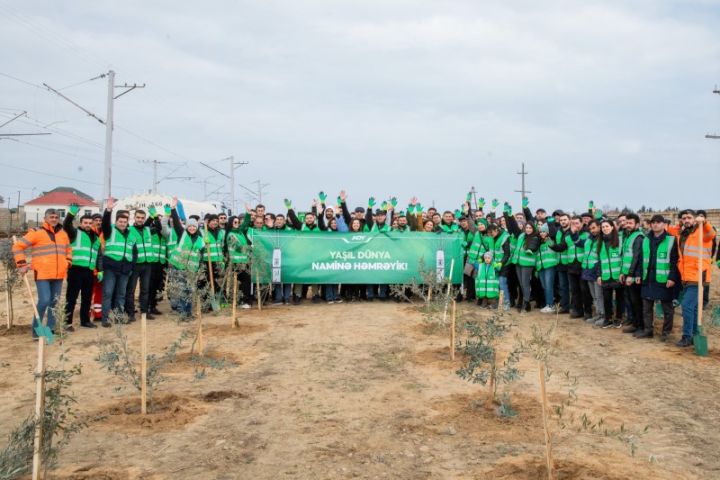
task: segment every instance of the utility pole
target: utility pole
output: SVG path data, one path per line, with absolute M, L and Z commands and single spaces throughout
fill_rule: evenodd
M 705 138 L 712 139 L 720 139 L 720 135 L 718 134 L 707 134 L 706 133 Z M 717 86 L 716 86 L 714 90 L 713 91 L 714 94 L 716 94 L 720 95 L 720 91 Z
M 252 189 L 248 187 L 243 185 L 238 185 L 242 188 L 249 194 L 251 199 L 256 199 L 258 203 L 262 203 L 263 193 L 264 189 L 270 185 L 269 183 L 263 183 L 260 179 L 250 183 L 257 185 L 256 189 Z
M 234 162 L 234 156 L 230 156 L 219 160 L 222 161 L 229 161 L 229 174 L 226 174 L 215 168 L 203 162 L 198 162 L 202 165 L 209 169 L 214 171 L 219 174 L 229 179 L 230 185 L 230 191 L 231 199 L 230 204 L 233 215 L 236 211 L 235 206 L 235 169 L 241 166 L 249 164 L 249 162 Z
M 530 173 L 526 171 L 525 172 L 524 161 L 522 164 L 521 171 L 516 173 L 521 176 L 521 190 L 515 190 L 515 192 L 521 193 L 522 197 L 521 198 L 521 206 L 522 204 L 522 200 L 526 198 L 528 193 L 532 193 L 531 191 L 527 190 L 526 191 L 525 180 L 525 176 Z
M 169 162 L 165 162 L 156 160 L 146 160 L 141 163 L 152 163 L 153 167 L 153 182 L 152 193 L 157 195 L 157 187 L 159 183 L 158 176 L 158 164 L 166 164 Z
M 145 88 L 145 84 L 139 85 L 135 84 L 129 85 L 126 83 L 122 85 L 115 85 L 115 72 L 111 69 L 108 73 L 104 73 L 89 80 L 95 80 L 101 78 L 108 77 L 107 110 L 106 121 L 102 119 L 87 109 L 83 107 L 55 89 L 51 87 L 46 83 L 42 83 L 48 90 L 56 94 L 98 121 L 106 126 L 106 137 L 104 167 L 103 196 L 103 201 L 112 195 L 111 185 L 112 171 L 112 138 L 114 126 L 114 100 L 137 88 Z M 118 95 L 114 94 L 115 89 L 126 89 Z

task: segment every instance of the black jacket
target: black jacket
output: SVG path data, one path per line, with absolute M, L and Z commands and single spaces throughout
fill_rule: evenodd
M 102 270 L 106 272 L 111 271 L 118 274 L 124 275 L 132 272 L 137 256 L 137 247 L 133 246 L 133 259 L 131 262 L 124 258 L 121 261 L 117 261 L 104 255 L 102 257 Z M 106 209 L 103 214 L 101 228 L 106 243 L 110 238 L 114 228 L 111 222 L 111 211 Z M 130 233 L 129 228 L 126 228 L 124 232 L 116 229 L 126 240 Z
M 648 237 L 650 244 L 650 251 L 647 276 L 642 284 L 641 297 L 653 300 L 668 301 L 672 301 L 677 288 L 667 288 L 665 283 L 661 284 L 656 281 L 656 269 L 657 251 L 659 244 L 670 234 L 663 232 L 658 238 L 651 232 Z M 670 252 L 670 270 L 668 280 L 674 281 L 676 285 L 680 285 L 680 276 L 678 266 L 677 266 L 679 258 L 677 241 L 675 241 Z

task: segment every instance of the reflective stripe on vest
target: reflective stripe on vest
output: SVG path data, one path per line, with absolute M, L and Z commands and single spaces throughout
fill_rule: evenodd
M 503 249 L 503 245 L 507 242 L 510 236 L 506 231 L 502 231 L 497 238 L 494 238 L 489 235 L 486 237 L 488 240 L 487 250 L 493 252 L 493 262 L 500 262 L 504 255 Z
M 597 245 L 597 239 L 590 237 L 586 239 L 584 246 L 583 253 L 582 268 L 585 270 L 592 270 L 596 265 L 598 260 Z
M 525 247 L 525 240 L 526 234 L 522 233 L 517 237 L 517 241 L 511 261 L 511 263 L 516 264 L 520 266 L 530 267 L 535 266 L 536 262 L 536 258 L 535 252 L 528 251 Z
M 134 225 L 129 227 L 130 232 L 130 236 L 132 236 L 138 252 L 137 263 L 144 263 L 152 261 L 153 251 L 152 242 L 149 228 L 147 227 L 142 228 L 142 233 Z
M 656 272 L 655 279 L 657 283 L 665 284 L 668 280 L 670 272 L 670 254 L 675 240 L 672 235 L 667 235 L 658 246 L 656 253 L 656 264 L 655 268 Z M 642 278 L 644 282 L 647 278 L 650 259 L 650 239 L 646 237 L 643 241 L 642 247 L 643 251 L 643 274 Z
M 492 264 L 482 263 L 479 267 L 477 276 L 475 279 L 475 284 L 476 296 L 479 298 L 497 298 L 499 295 L 499 283 L 497 271 L 495 269 Z
M 184 232 L 180 240 L 175 247 L 170 253 L 169 261 L 171 265 L 180 270 L 198 271 L 201 261 L 201 252 L 204 246 L 202 236 L 198 235 L 194 242 L 188 233 Z
M 604 241 L 601 246 L 599 257 L 601 268 L 601 278 L 603 281 L 607 281 L 611 279 L 615 280 L 619 280 L 622 264 L 621 247 L 610 247 L 609 252 L 606 244 Z
M 225 239 L 225 230 L 218 230 L 217 237 L 211 234 L 211 232 L 207 231 L 204 233 L 207 235 L 208 245 L 207 244 L 208 249 L 203 256 L 204 260 L 207 261 L 207 254 L 209 250 L 210 260 L 213 262 L 224 262 L 223 249 Z
M 90 236 L 84 231 L 78 228 L 75 242 L 71 244 L 73 254 L 72 261 L 73 266 L 85 267 L 94 270 L 96 265 L 100 242 L 98 238 L 96 237 L 94 242 L 92 242 Z
M 560 253 L 551 249 L 548 243 L 543 242 L 540 246 L 538 253 L 540 253 L 536 255 L 536 267 L 538 271 L 550 268 L 557 266 L 560 262 Z
M 110 237 L 111 238 L 105 240 L 105 256 L 113 260 L 118 261 L 126 260 L 132 263 L 133 253 L 134 240 L 131 232 L 127 231 L 127 236 L 124 236 L 114 225 Z
M 638 236 L 643 236 L 642 231 L 633 231 L 625 240 L 622 245 L 623 254 L 622 257 L 622 274 L 625 275 L 629 274 L 633 256 L 633 244 L 635 240 Z

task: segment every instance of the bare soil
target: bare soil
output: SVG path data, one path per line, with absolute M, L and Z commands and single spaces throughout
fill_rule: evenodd
M 508 388 L 517 415 L 508 419 L 498 416 L 496 406 L 486 407 L 486 387 L 465 382 L 454 373 L 464 362 L 461 352 L 450 362 L 447 330 L 428 328 L 418 312 L 404 304 L 377 302 L 238 310 L 241 327 L 231 328 L 228 313 L 206 316 L 204 334 L 211 360 L 230 359 L 230 365 L 220 369 L 208 368 L 204 379 L 194 376 L 188 341 L 155 393 L 152 413 L 141 417 L 137 392 L 103 371 L 95 360 L 99 340 L 114 338 L 109 329 L 79 329 L 65 341 L 70 364 L 81 363 L 84 369 L 73 385 L 78 409 L 91 420 L 89 427 L 71 440 L 50 478 L 65 479 L 324 479 L 339 478 L 532 480 L 545 478 L 545 459 L 537 367 L 529 357 L 520 361 L 524 376 Z M 608 426 L 640 431 L 649 426 L 632 457 L 628 445 L 613 438 L 561 429 L 553 420 L 554 454 L 558 479 L 620 480 L 628 478 L 673 479 L 720 478 L 720 335 L 710 332 L 711 355 L 705 359 L 655 339 L 638 341 L 616 329 L 602 330 L 561 315 L 556 333 L 557 354 L 547 392 L 554 405 L 568 394 L 560 378 L 566 369 L 579 378 L 577 411 L 604 420 Z M 36 348 L 29 331 L 30 307 L 16 294 L 18 328 L 0 334 L 0 449 L 10 431 L 34 409 L 33 369 Z M 149 323 L 149 351 L 160 355 L 189 325 L 177 325 L 167 314 Z M 517 333 L 527 335 L 532 323 L 551 324 L 555 315 L 512 313 Z M 132 324 L 126 330 L 133 348 L 140 349 L 140 325 Z M 58 342 L 48 348 L 48 365 L 58 365 Z M 478 312 L 474 305 L 462 304 L 459 313 Z M 677 309 L 675 337 L 679 336 L 681 317 Z M 509 349 L 513 341 L 510 335 L 502 347 Z M 718 293 L 714 286 L 712 299 L 718 304 Z

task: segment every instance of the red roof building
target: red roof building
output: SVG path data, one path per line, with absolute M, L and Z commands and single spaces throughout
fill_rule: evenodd
M 78 215 L 99 213 L 100 209 L 100 205 L 91 197 L 83 192 L 70 187 L 59 187 L 44 193 L 40 196 L 24 203 L 25 221 L 42 221 L 46 209 L 51 208 L 56 208 L 62 219 L 72 203 L 75 203 L 81 207 Z

